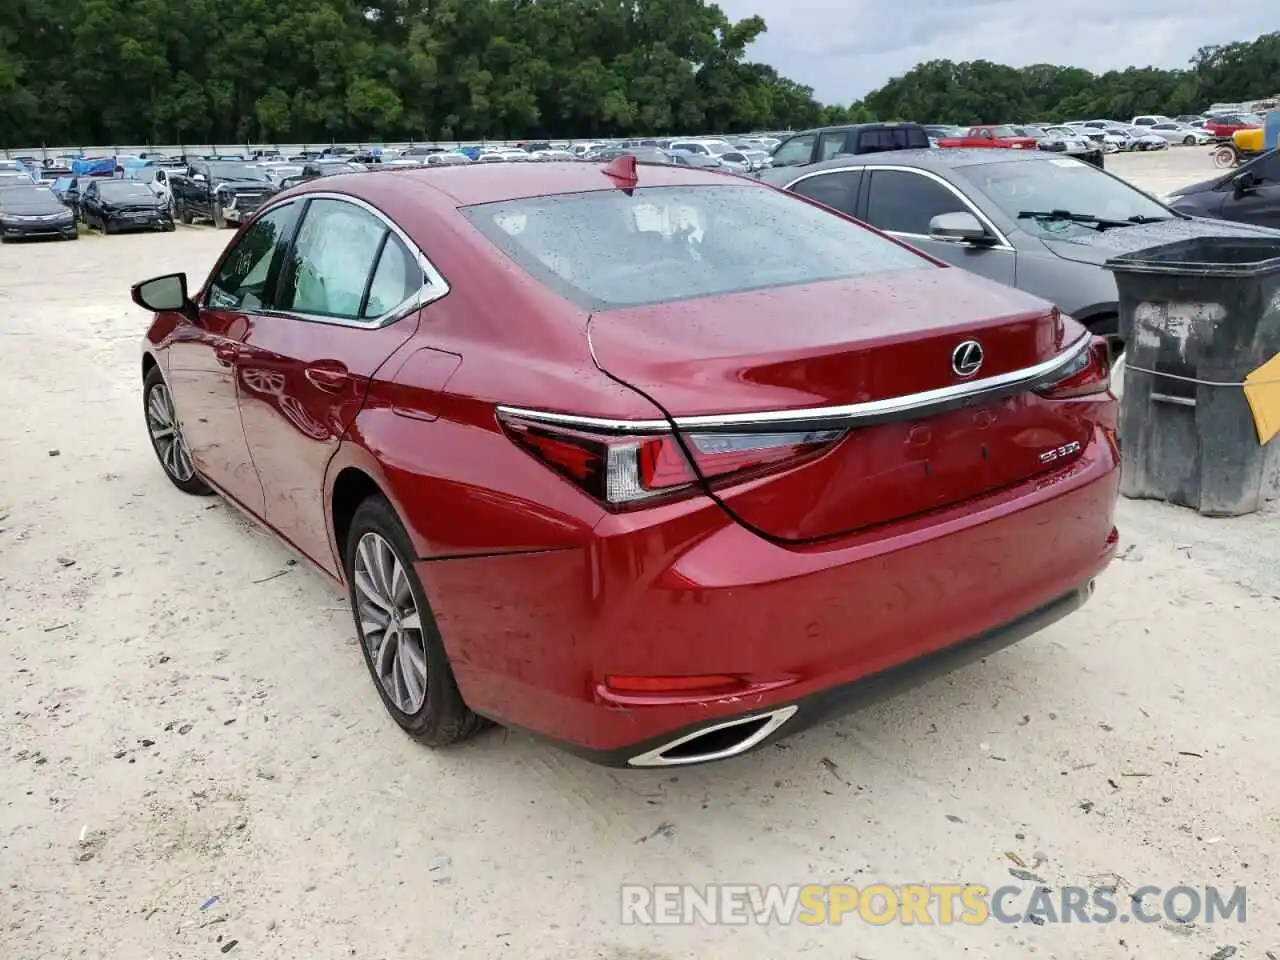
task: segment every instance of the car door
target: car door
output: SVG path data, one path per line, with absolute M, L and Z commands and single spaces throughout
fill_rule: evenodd
M 833 170 L 804 176 L 790 184 L 788 189 L 848 215 L 856 217 L 859 190 L 863 175 L 862 170 L 854 168 Z
M 81 214 L 87 226 L 90 218 L 97 219 L 100 215 L 100 198 L 98 190 L 98 181 L 90 178 L 85 185 L 79 199 Z
M 1229 187 L 1224 193 L 1222 206 L 1219 215 L 1225 219 L 1266 227 L 1280 228 L 1280 152 L 1272 152 L 1255 162 L 1239 175 L 1250 177 L 1245 187 Z
M 886 166 L 866 169 L 868 184 L 864 191 L 863 220 L 946 262 L 1013 287 L 1016 279 L 1016 252 L 988 218 L 953 185 L 934 172 L 911 168 Z M 990 242 L 981 244 L 931 238 L 928 226 L 933 217 L 943 214 L 965 212 L 974 215 L 990 234 Z
M 264 490 L 266 521 L 305 555 L 336 576 L 340 571 L 331 547 L 323 495 L 327 467 L 365 398 L 370 381 L 381 365 L 416 332 L 420 306 L 448 290 L 403 232 L 373 208 L 346 196 L 311 194 L 268 313 L 253 317 L 236 362 L 245 435 Z
M 197 295 L 199 322 L 184 322 L 177 327 L 167 348 L 167 377 L 184 436 L 198 472 L 255 516 L 264 516 L 264 493 L 252 461 L 241 420 L 235 372 L 236 360 L 257 311 L 261 310 L 281 267 L 283 254 L 302 204 L 296 201 L 282 205 L 257 220 L 232 242 L 202 292 Z

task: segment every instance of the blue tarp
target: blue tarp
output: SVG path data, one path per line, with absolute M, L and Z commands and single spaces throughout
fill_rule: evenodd
M 76 177 L 113 175 L 116 167 L 116 162 L 114 158 L 95 158 L 74 160 L 72 164 L 72 172 Z

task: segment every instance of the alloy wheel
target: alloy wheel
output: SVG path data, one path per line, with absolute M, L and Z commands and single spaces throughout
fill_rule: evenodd
M 163 467 L 175 480 L 184 483 L 190 481 L 194 475 L 194 469 L 188 448 L 180 430 L 170 393 L 164 384 L 158 382 L 150 391 L 146 407 L 147 423 L 151 438 Z
M 427 656 L 421 616 L 404 566 L 387 540 L 377 533 L 368 531 L 358 542 L 354 563 L 353 578 L 359 629 L 377 677 L 388 698 L 403 714 L 414 715 L 422 708 L 427 696 Z

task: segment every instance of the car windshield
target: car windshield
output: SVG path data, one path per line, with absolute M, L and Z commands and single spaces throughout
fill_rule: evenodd
M 136 181 L 120 180 L 102 180 L 99 186 L 100 194 L 104 200 L 121 201 L 154 198 L 154 193 L 145 185 Z
M 850 277 L 875 272 L 931 268 L 931 262 L 861 226 L 783 193 L 756 186 L 709 185 L 639 188 L 630 196 L 619 190 L 566 194 L 467 206 L 461 210 L 484 235 L 523 268 L 554 291 L 590 310 L 644 305 Z
M 957 167 L 957 173 L 986 196 L 1010 218 L 1017 220 L 1024 229 L 1049 235 L 1091 229 L 1089 218 L 1120 223 L 1138 223 L 1169 219 L 1174 215 L 1149 196 L 1088 164 L 1072 159 L 1055 158 L 1020 162 L 1008 161 Z M 1065 216 L 1037 216 L 1042 213 L 1071 214 L 1079 223 Z
M 222 180 L 238 180 L 269 181 L 266 170 L 256 165 L 233 163 L 211 163 L 208 168 L 210 178 L 215 181 Z
M 39 187 L 32 184 L 28 181 L 26 187 L 16 187 L 0 192 L 0 208 L 15 210 L 20 209 L 25 210 L 41 208 L 60 209 L 61 203 L 48 187 Z

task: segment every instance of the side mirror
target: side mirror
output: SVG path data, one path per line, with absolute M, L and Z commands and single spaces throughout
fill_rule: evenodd
M 155 312 L 178 311 L 193 320 L 198 316 L 198 310 L 188 294 L 186 273 L 176 273 L 153 278 L 133 285 L 131 289 L 131 297 L 134 302 L 145 309 Z
M 1257 186 L 1257 180 L 1252 171 L 1245 171 L 1233 178 L 1232 183 L 1236 194 L 1241 195 L 1249 192 Z
M 192 175 L 191 179 L 198 182 L 204 182 L 206 178 L 203 173 L 196 173 Z
M 990 242 L 991 238 L 976 216 L 966 210 L 933 216 L 929 224 L 929 237 L 936 240 L 951 242 L 980 244 Z

